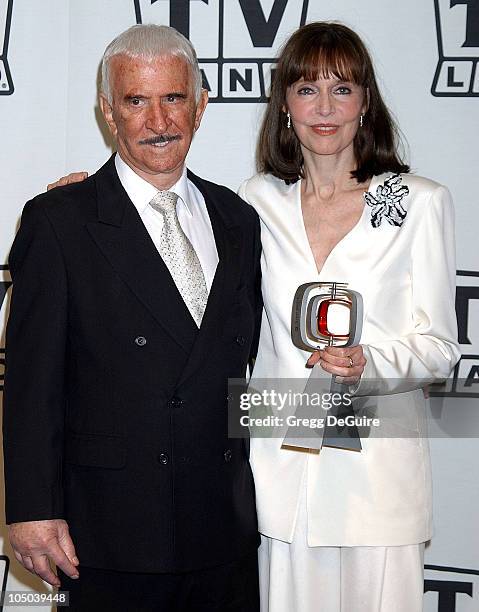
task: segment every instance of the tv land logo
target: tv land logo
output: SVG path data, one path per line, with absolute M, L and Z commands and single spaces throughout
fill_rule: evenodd
M 458 325 L 458 339 L 461 346 L 462 354 L 459 362 L 455 367 L 452 376 L 444 384 L 431 386 L 431 396 L 442 397 L 456 397 L 479 398 L 479 271 L 465 271 L 457 270 L 456 311 Z
M 10 561 L 9 557 L 5 555 L 0 555 L 0 578 L 1 592 L 2 596 L 0 600 L 0 612 L 2 612 L 4 608 L 3 601 L 3 595 L 6 589 L 9 571 Z
M 434 0 L 435 6 L 439 59 L 431 90 L 433 96 L 455 96 L 470 97 L 479 96 L 479 0 Z
M 8 62 L 8 47 L 12 14 L 13 4 L 13 0 L 0 0 L 0 85 L 0 95 L 9 95 L 13 93 L 14 89 Z
M 479 585 L 479 570 L 432 565 L 425 565 L 424 597 L 425 609 L 430 610 L 435 609 L 439 612 L 472 612 L 478 609 L 477 605 L 478 601 Z M 434 608 L 429 605 L 432 600 Z
M 0 391 L 3 390 L 4 382 L 5 354 L 4 341 L 5 325 L 7 317 L 8 305 L 7 293 L 12 284 L 8 266 L 0 265 L 0 336 L 1 340 L 0 347 Z
M 196 49 L 205 87 L 209 92 L 210 102 L 266 102 L 276 59 L 275 55 L 278 47 L 295 29 L 306 23 L 309 0 L 134 0 L 136 23 L 154 23 L 171 25 L 191 40 Z

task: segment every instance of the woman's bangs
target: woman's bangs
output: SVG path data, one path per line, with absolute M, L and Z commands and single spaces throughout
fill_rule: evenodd
M 302 78 L 307 81 L 315 81 L 321 78 L 336 78 L 342 81 L 350 82 L 359 85 L 365 85 L 365 63 L 360 56 L 356 49 L 351 48 L 349 45 L 336 45 L 332 46 L 323 46 L 314 49 L 311 45 L 294 68 L 292 76 L 291 84 Z

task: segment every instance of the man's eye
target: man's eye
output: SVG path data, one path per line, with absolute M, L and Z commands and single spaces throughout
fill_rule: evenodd
M 131 98 L 130 103 L 134 106 L 139 106 L 141 103 L 141 99 L 139 98 Z

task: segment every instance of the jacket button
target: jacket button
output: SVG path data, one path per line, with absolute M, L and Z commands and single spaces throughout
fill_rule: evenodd
M 235 338 L 235 341 L 239 346 L 243 346 L 245 344 L 246 340 L 244 336 L 239 335 Z
M 227 463 L 231 461 L 232 455 L 232 451 L 229 449 L 228 449 L 224 452 L 223 457 L 224 455 L 224 461 Z
M 175 396 L 169 401 L 171 407 L 179 407 L 183 405 L 185 401 L 180 398 Z
M 147 341 L 145 337 L 143 336 L 139 336 L 135 338 L 135 341 L 134 341 L 137 346 L 142 346 L 146 345 Z
M 158 457 L 158 460 L 160 464 L 164 465 L 168 464 L 169 460 L 169 456 L 165 453 L 160 453 Z

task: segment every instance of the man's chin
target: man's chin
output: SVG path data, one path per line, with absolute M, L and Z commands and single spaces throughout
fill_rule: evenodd
M 161 189 L 167 189 L 177 182 L 181 176 L 184 164 L 184 159 L 175 159 L 177 160 L 161 163 L 151 161 L 148 163 L 142 163 L 139 167 L 133 168 L 143 179 Z
M 163 163 L 165 164 L 157 163 L 150 163 L 146 164 L 141 167 L 142 171 L 148 174 L 156 175 L 159 174 L 164 174 L 166 175 L 175 173 L 178 169 L 183 167 L 185 161 L 177 160 L 172 163 Z

